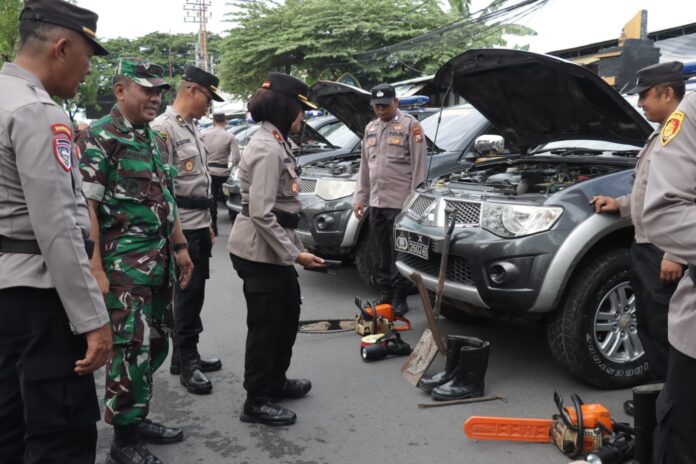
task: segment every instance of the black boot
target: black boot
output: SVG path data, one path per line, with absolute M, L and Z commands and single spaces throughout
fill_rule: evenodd
M 181 363 L 181 369 L 180 382 L 190 393 L 199 394 L 206 394 L 212 392 L 212 382 L 205 376 L 201 370 L 200 362 L 196 352 L 192 350 L 184 350 L 182 349 L 180 353 Z
M 380 287 L 380 292 L 378 298 L 372 301 L 375 306 L 383 304 L 392 304 L 393 293 L 392 289 L 388 287 Z
M 307 395 L 312 387 L 311 381 L 307 379 L 287 379 L 281 387 L 269 390 L 269 398 L 272 402 L 276 402 L 282 399 L 298 399 Z
M 419 389 L 427 393 L 431 393 L 434 388 L 450 381 L 454 377 L 459 361 L 460 348 L 471 341 L 471 337 L 456 335 L 447 335 L 447 355 L 445 369 L 442 371 L 430 376 L 425 376 L 420 379 L 417 385 Z
M 141 442 L 159 444 L 169 444 L 179 442 L 183 440 L 183 431 L 181 428 L 169 427 L 163 425 L 152 421 L 148 419 L 143 419 L 141 423 L 137 426 L 138 437 Z
M 109 454 L 112 462 L 118 464 L 164 464 L 155 456 L 149 452 L 139 439 L 138 428 L 138 424 L 126 426 L 114 426 L 114 439 L 111 446 Z
M 453 400 L 469 398 L 475 398 L 483 396 L 485 381 L 485 375 L 487 368 L 490 342 L 472 338 L 471 342 L 464 346 L 460 349 L 459 360 L 457 369 L 453 379 L 446 383 L 433 389 L 432 396 L 435 400 Z
M 201 372 L 212 372 L 220 370 L 222 365 L 220 359 L 216 358 L 203 358 L 196 352 L 199 361 L 200 367 Z M 181 373 L 179 350 L 176 346 L 173 349 L 170 367 L 170 373 L 173 375 L 180 375 Z
M 259 423 L 270 426 L 280 426 L 291 425 L 296 422 L 296 414 L 292 411 L 276 404 L 272 403 L 267 399 L 247 399 L 244 405 L 240 418 L 241 422 L 255 423 Z
M 407 293 L 405 289 L 401 289 L 397 288 L 394 294 L 391 304 L 395 314 L 398 316 L 402 316 L 406 314 L 409 310 L 407 303 Z

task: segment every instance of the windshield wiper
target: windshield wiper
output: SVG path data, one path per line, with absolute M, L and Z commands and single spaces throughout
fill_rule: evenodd
M 529 153 L 529 155 L 536 155 L 544 153 L 549 153 L 557 155 L 563 155 L 575 153 L 598 154 L 602 154 L 610 150 L 595 149 L 583 147 L 559 147 L 555 148 L 549 148 L 537 150 Z

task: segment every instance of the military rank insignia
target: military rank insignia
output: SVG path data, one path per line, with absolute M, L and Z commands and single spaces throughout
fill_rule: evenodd
M 275 129 L 272 133 L 275 139 L 280 143 L 284 142 L 283 141 L 283 138 L 281 134 L 277 131 Z
M 665 146 L 677 135 L 681 128 L 685 116 L 683 112 L 674 112 L 668 119 L 664 125 L 661 131 L 661 136 L 660 141 L 663 146 Z
M 419 124 L 413 124 L 412 127 L 412 133 L 415 138 L 416 142 L 420 143 L 423 141 L 422 128 Z
M 70 172 L 72 165 L 72 143 L 73 136 L 72 129 L 68 126 L 64 124 L 54 124 L 50 126 L 53 136 L 52 144 L 54 155 L 59 164 L 66 172 Z

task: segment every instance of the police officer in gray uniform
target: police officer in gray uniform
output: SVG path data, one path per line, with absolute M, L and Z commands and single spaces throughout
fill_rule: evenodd
M 668 317 L 668 336 L 670 347 L 666 381 L 657 401 L 657 423 L 654 445 L 656 464 L 692 464 L 696 463 L 696 359 L 696 228 L 696 93 L 689 93 L 683 100 L 662 128 L 651 165 L 643 214 L 647 236 L 655 244 L 663 250 L 684 259 L 689 265 L 670 302 Z
M 371 90 L 371 104 L 377 117 L 367 125 L 362 146 L 361 161 L 353 207 L 356 218 L 361 219 L 368 204 L 369 237 L 375 264 L 375 278 L 381 292 L 375 304 L 390 303 L 398 314 L 402 315 L 408 311 L 406 299 L 409 282 L 396 270 L 393 237 L 394 220 L 401 210 L 406 199 L 426 177 L 426 145 L 422 127 L 415 118 L 399 110 L 395 90 L 390 84 L 380 84 Z
M 645 116 L 649 121 L 659 123 L 660 127 L 651 135 L 639 155 L 632 192 L 616 199 L 601 195 L 591 198 L 598 213 L 619 212 L 622 217 L 631 217 L 634 227 L 635 237 L 629 253 L 632 270 L 631 283 L 636 299 L 636 314 L 638 334 L 648 361 L 650 377 L 653 382 L 663 382 L 666 376 L 669 345 L 667 338 L 667 316 L 669 302 L 683 273 L 685 262 L 678 257 L 664 252 L 648 241 L 642 216 L 649 171 L 654 151 L 659 145 L 659 137 L 662 127 L 681 101 L 685 93 L 683 65 L 680 61 L 653 64 L 638 71 L 636 85 L 627 93 L 639 95 L 638 106 L 643 109 Z M 632 411 L 632 400 L 625 405 L 628 412 Z
M 174 183 L 176 200 L 181 224 L 189 249 L 189 254 L 195 266 L 189 285 L 184 289 L 177 284 L 174 294 L 174 320 L 173 349 L 170 372 L 175 375 L 179 374 L 181 384 L 191 393 L 204 394 L 212 392 L 212 383 L 203 372 L 221 370 L 221 361 L 216 358 L 201 358 L 198 349 L 199 335 L 203 330 L 200 314 L 203 306 L 205 293 L 205 282 L 209 277 L 209 264 L 214 236 L 211 226 L 211 179 L 207 165 L 207 151 L 194 121 L 206 114 L 212 100 L 225 101 L 218 93 L 218 78 L 202 69 L 190 66 L 185 69 L 175 101 L 164 113 L 156 118 L 151 125 L 166 141 L 168 149 L 168 162 L 178 170 Z
M 92 372 L 104 365 L 111 351 L 112 336 L 102 294 L 90 271 L 88 256 L 89 215 L 82 191 L 72 124 L 64 110 L 53 101 L 51 97 L 72 98 L 76 93 L 80 82 L 90 71 L 90 58 L 93 54 L 106 55 L 106 51 L 96 40 L 97 14 L 61 0 L 27 0 L 20 17 L 20 46 L 14 63 L 5 63 L 0 71 L 0 252 L 0 425 L 0 460 L 3 464 L 60 463 L 94 463 L 99 409 Z
M 249 102 L 248 107 L 253 119 L 262 124 L 247 146 L 239 168 L 242 200 L 242 212 L 235 221 L 227 245 L 235 269 L 244 282 L 244 293 L 247 304 L 247 332 L 244 383 L 247 396 L 240 419 L 244 422 L 254 422 L 272 426 L 289 425 L 296 421 L 296 414 L 274 402 L 286 398 L 301 398 L 311 390 L 311 381 L 304 379 L 287 379 L 286 372 L 289 368 L 299 320 L 301 299 L 297 273 L 293 264 L 297 263 L 307 268 L 325 267 L 324 260 L 305 251 L 296 233 L 301 205 L 299 198 L 299 179 L 296 162 L 287 139 L 289 132 L 299 132 L 304 114 L 303 107 L 316 109 L 307 99 L 308 89 L 306 84 L 288 75 L 271 72 L 267 79 Z

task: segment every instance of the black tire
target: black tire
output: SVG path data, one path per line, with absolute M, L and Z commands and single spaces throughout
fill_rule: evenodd
M 647 361 L 635 333 L 635 313 L 631 311 L 632 303 L 629 276 L 630 269 L 626 249 L 606 251 L 577 269 L 558 308 L 547 323 L 547 340 L 554 356 L 561 365 L 581 380 L 599 388 L 625 388 L 645 383 L 647 371 Z M 621 339 L 619 348 L 613 358 L 604 352 L 601 343 Z M 599 324 L 596 319 L 607 320 L 618 312 L 617 320 Z M 617 326 L 617 330 L 603 328 L 599 326 Z M 622 294 L 624 298 L 611 298 Z
M 363 234 L 360 238 L 355 248 L 355 259 L 354 259 L 356 270 L 361 279 L 376 289 L 377 285 L 375 278 L 375 272 L 374 265 L 372 260 L 370 246 L 367 234 Z

